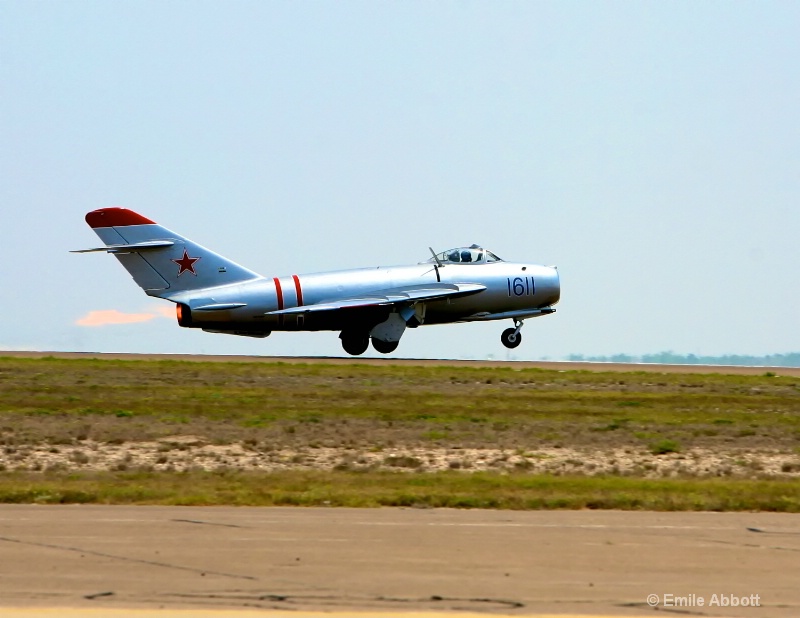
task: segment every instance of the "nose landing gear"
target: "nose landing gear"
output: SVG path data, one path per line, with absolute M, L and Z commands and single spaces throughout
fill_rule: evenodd
M 523 325 L 523 320 L 514 320 L 515 328 L 509 328 L 503 331 L 501 335 L 501 341 L 504 346 L 510 349 L 518 347 L 523 339 L 520 331 Z

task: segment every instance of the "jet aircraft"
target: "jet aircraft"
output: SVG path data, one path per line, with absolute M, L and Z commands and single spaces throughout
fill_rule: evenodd
M 274 331 L 339 331 L 342 347 L 350 355 L 361 355 L 371 344 L 376 351 L 386 354 L 395 351 L 406 328 L 445 323 L 512 319 L 514 326 L 503 331 L 500 339 L 506 348 L 516 348 L 522 341 L 520 330 L 525 319 L 551 314 L 560 297 L 560 280 L 556 267 L 505 261 L 476 244 L 433 254 L 429 260 L 413 265 L 369 268 L 267 278 L 239 265 L 129 209 L 113 207 L 88 212 L 85 219 L 106 246 L 74 252 L 79 253 L 100 251 L 113 254 L 146 294 L 176 303 L 178 325 L 210 332 L 265 338 Z

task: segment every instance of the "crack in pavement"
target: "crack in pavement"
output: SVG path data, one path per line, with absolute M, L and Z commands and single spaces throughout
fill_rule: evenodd
M 251 580 L 255 581 L 258 579 L 253 576 L 228 573 L 171 564 L 163 562 L 134 558 L 123 556 L 92 550 L 88 550 L 78 547 L 69 546 L 24 540 L 0 536 L 1 541 L 64 551 L 68 551 L 129 562 L 171 569 L 198 573 L 202 575 L 215 575 L 229 578 Z
M 793 552 L 800 552 L 800 548 L 777 546 L 762 545 L 754 543 L 745 543 L 715 539 L 706 539 L 706 542 L 745 548 L 764 549 Z
M 746 530 L 750 532 L 757 533 L 779 535 L 800 535 L 800 531 L 790 530 L 780 531 L 782 530 L 771 530 L 755 527 L 747 527 Z
M 245 526 L 233 524 L 210 522 L 200 520 L 184 519 L 172 519 L 169 521 L 180 523 L 187 523 L 204 525 L 224 527 L 237 528 L 245 528 Z
M 92 600 L 103 597 L 112 596 L 115 594 L 113 591 L 106 591 L 86 595 L 83 597 L 88 600 Z
M 628 603 L 621 603 L 617 604 L 618 607 L 631 608 L 646 609 L 660 613 L 670 613 L 691 616 L 710 616 L 705 612 L 681 608 L 675 608 L 658 606 L 654 607 L 644 602 L 632 602 Z
M 265 593 L 256 593 L 252 591 L 231 591 L 227 593 L 171 593 L 168 597 L 184 599 L 215 601 L 238 601 L 244 606 L 252 607 L 294 610 L 309 607 L 354 607 L 376 609 L 406 605 L 412 605 L 419 608 L 430 608 L 449 611 L 492 611 L 524 608 L 525 604 L 517 600 L 476 597 L 450 597 L 435 595 L 420 598 L 406 597 L 333 595 L 316 595 Z

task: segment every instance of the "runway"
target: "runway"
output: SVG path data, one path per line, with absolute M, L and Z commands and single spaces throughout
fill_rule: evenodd
M 797 585 L 800 521 L 796 515 L 761 513 L 668 513 L 596 511 L 541 511 L 529 512 L 431 509 L 67 506 L 0 505 L 0 605 L 3 616 L 177 616 L 190 609 L 186 616 L 229 616 L 228 610 L 258 611 L 237 616 L 316 615 L 425 616 L 454 612 L 508 616 L 533 615 L 650 616 L 654 597 L 659 610 L 700 615 L 789 617 L 800 615 L 800 589 Z M 690 605 L 673 606 L 677 598 Z M 729 606 L 712 604 L 727 599 Z
M 121 360 L 168 360 L 194 362 L 249 362 L 305 364 L 320 363 L 349 365 L 356 364 L 386 366 L 436 366 L 485 368 L 544 369 L 549 370 L 566 371 L 628 372 L 748 375 L 762 375 L 769 372 L 778 376 L 800 377 L 800 367 L 787 367 L 708 365 L 681 365 L 634 363 L 615 363 L 556 361 L 508 361 L 486 360 L 423 359 L 352 357 L 329 357 L 217 355 L 169 354 L 100 353 L 86 352 L 60 352 L 0 351 L 0 357 L 25 358 L 96 359 Z

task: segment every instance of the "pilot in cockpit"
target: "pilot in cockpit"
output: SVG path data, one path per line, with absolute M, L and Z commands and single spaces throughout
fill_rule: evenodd
M 478 245 L 473 245 L 468 247 L 461 247 L 445 251 L 435 256 L 431 261 L 440 261 L 446 263 L 463 264 L 467 263 L 472 264 L 482 264 L 503 261 L 491 252 L 484 249 Z

